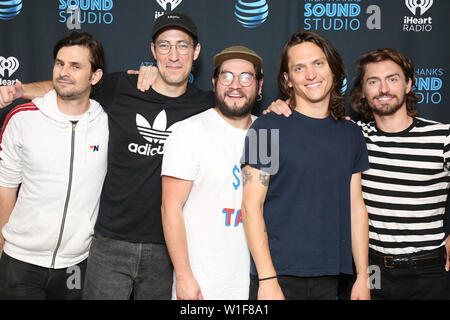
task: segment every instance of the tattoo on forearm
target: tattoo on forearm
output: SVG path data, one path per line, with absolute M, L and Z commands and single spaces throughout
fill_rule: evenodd
M 265 172 L 261 171 L 259 175 L 259 179 L 260 181 L 264 186 L 268 186 L 269 184 L 270 176 L 271 175 Z
M 243 185 L 245 185 L 250 182 L 252 181 L 252 176 L 250 172 L 249 172 L 245 169 L 242 170 Z

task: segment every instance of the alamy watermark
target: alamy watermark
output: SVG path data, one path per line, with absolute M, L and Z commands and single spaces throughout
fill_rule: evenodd
M 379 266 L 377 265 L 370 265 L 368 268 L 367 272 L 369 275 L 369 277 L 367 281 L 367 286 L 370 290 L 377 289 L 381 289 L 381 270 Z
M 264 166 L 260 169 L 271 175 L 275 175 L 279 169 L 279 129 L 270 129 L 270 144 L 268 138 L 269 129 L 257 129 L 250 128 L 247 133 L 246 142 L 248 147 L 246 149 L 243 158 L 246 163 L 253 164 L 258 164 Z
M 66 271 L 66 273 L 70 275 L 67 279 L 66 283 L 67 287 L 70 291 L 75 289 L 80 290 L 81 288 L 81 268 L 77 265 L 73 265 L 75 266 L 68 267 Z

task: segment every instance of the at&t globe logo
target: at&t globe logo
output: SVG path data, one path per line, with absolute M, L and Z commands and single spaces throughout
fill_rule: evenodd
M 17 16 L 21 11 L 22 7 L 22 0 L 0 0 L 0 20 L 11 20 Z
M 268 16 L 269 12 L 268 6 L 266 0 L 238 0 L 235 6 L 235 11 L 234 13 L 237 20 L 243 27 L 248 28 L 255 28 L 259 26 L 266 21 Z
M 342 85 L 341 91 L 341 95 L 343 95 L 344 96 L 347 90 L 348 86 L 348 82 L 347 78 L 344 78 Z

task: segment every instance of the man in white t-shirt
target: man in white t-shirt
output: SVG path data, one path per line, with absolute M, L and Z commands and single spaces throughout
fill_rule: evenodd
M 241 208 L 242 192 L 241 171 L 239 163 L 247 131 L 254 119 L 250 114 L 262 87 L 262 58 L 250 49 L 240 46 L 225 48 L 213 58 L 214 72 L 212 81 L 216 98 L 216 107 L 180 122 L 166 143 L 162 167 L 162 219 L 165 238 L 174 269 L 173 299 L 248 299 L 250 257 L 242 222 Z

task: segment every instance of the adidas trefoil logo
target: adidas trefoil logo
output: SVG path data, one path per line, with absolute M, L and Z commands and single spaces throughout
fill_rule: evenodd
M 148 156 L 153 156 L 157 154 L 163 154 L 163 148 L 164 144 L 176 125 L 177 123 L 174 124 L 167 129 L 167 116 L 165 110 L 162 110 L 157 116 L 154 121 L 152 126 L 142 115 L 138 114 L 136 116 L 136 120 L 137 128 L 139 132 L 144 139 L 150 143 L 144 145 L 140 145 L 136 143 L 130 143 L 128 147 L 129 151 L 135 153 Z
M 136 122 L 139 132 L 143 137 L 145 139 L 151 143 L 157 143 L 164 144 L 166 140 L 169 136 L 172 131 L 175 124 L 170 127 L 166 129 L 167 125 L 167 118 L 165 110 L 162 110 L 155 119 L 153 124 L 153 128 L 145 118 L 139 114 L 136 115 Z

